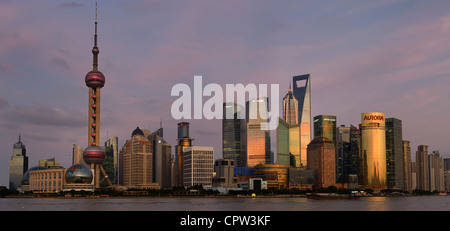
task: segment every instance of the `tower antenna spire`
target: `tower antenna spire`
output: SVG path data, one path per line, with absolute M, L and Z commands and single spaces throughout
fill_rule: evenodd
M 96 1 L 95 12 L 95 27 L 94 42 L 94 46 L 92 51 L 93 55 L 93 70 L 98 70 L 98 58 L 99 50 L 97 44 L 97 23 L 98 25 L 97 16 L 97 3 Z

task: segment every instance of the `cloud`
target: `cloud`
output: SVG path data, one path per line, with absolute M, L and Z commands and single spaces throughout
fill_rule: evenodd
M 56 126 L 77 127 L 81 127 L 86 125 L 86 118 L 85 113 L 78 109 L 72 109 L 64 110 L 56 108 L 52 108 L 48 106 L 44 105 L 35 105 L 31 106 L 23 105 L 15 105 L 5 112 L 3 118 L 7 121 L 3 121 L 4 123 L 21 125 L 22 124 L 27 124 L 41 126 Z
M 55 66 L 63 70 L 69 70 L 70 68 L 70 67 L 68 63 L 65 59 L 58 57 L 53 57 L 50 62 L 51 65 L 54 66 Z

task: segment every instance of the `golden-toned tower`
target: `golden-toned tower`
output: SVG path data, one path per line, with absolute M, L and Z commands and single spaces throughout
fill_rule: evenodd
M 375 190 L 379 190 L 387 188 L 386 153 L 385 118 L 384 113 L 378 112 L 361 113 L 360 136 L 360 159 L 361 163 L 360 167 L 361 175 L 361 181 L 363 188 L 371 188 Z

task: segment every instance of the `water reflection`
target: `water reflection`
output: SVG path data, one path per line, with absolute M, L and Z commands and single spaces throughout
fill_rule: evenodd
M 0 198 L 0 210 L 7 211 L 84 211 L 448 211 L 450 207 L 450 196 L 424 196 L 420 197 L 368 197 L 357 200 L 312 200 L 304 197 L 294 198 L 264 198 L 260 197 L 254 198 L 115 198 L 93 199 L 54 199 L 50 200 L 36 199 L 32 199 Z
M 390 211 L 391 209 L 391 207 L 390 202 L 388 197 L 368 197 L 363 199 L 369 203 L 365 203 L 366 207 L 365 211 Z

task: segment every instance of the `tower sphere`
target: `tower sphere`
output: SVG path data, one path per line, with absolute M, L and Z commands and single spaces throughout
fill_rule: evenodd
M 101 147 L 97 146 L 90 146 L 86 148 L 83 153 L 83 157 L 84 161 L 88 164 L 100 164 L 104 161 L 105 157 L 105 153 L 103 149 Z
M 104 86 L 105 82 L 105 77 L 102 72 L 101 72 L 97 70 L 93 70 L 89 72 L 88 72 L 85 78 L 85 82 L 87 87 L 100 88 Z
M 68 168 L 66 172 L 65 177 L 66 183 L 70 184 L 75 183 L 82 183 L 86 184 L 87 183 L 91 183 L 93 178 L 93 174 L 90 169 L 86 165 L 82 164 L 75 164 Z

